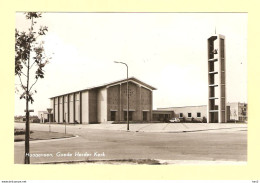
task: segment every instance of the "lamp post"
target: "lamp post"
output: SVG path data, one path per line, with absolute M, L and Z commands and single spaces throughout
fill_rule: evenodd
M 114 61 L 114 63 L 124 64 L 127 68 L 127 131 L 129 131 L 129 92 L 128 77 L 128 65 L 126 63 L 122 62 Z

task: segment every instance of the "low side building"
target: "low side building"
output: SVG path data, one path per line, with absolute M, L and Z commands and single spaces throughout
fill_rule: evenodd
M 172 112 L 172 113 L 173 114 L 168 116 L 180 118 L 181 121 L 195 121 L 208 122 L 207 117 L 207 105 L 201 105 L 199 106 L 194 106 L 176 107 L 158 108 L 158 110 L 154 110 L 153 113 L 155 114 L 160 113 L 160 116 L 166 118 L 167 120 L 168 114 Z M 248 106 L 247 103 L 234 102 L 232 103 L 227 103 L 227 110 L 226 108 L 227 114 L 227 122 L 238 121 L 242 122 L 246 122 L 248 118 L 246 117 L 248 116 L 247 109 Z M 154 120 L 155 120 L 159 119 L 157 118 L 159 117 L 154 115 Z
M 174 112 L 170 110 L 169 111 L 167 110 L 168 111 L 164 110 L 153 110 L 153 121 L 156 122 L 160 122 L 158 121 L 162 122 L 166 122 L 170 120 L 170 119 L 174 117 Z
M 50 98 L 51 102 L 52 113 L 54 117 L 54 121 L 60 123 L 64 122 L 69 123 L 78 123 L 82 124 L 97 123 L 109 123 L 113 121 L 127 121 L 127 79 L 124 79 L 99 86 L 64 94 Z M 128 79 L 129 87 L 129 121 L 151 121 L 152 119 L 153 93 L 154 87 L 143 82 L 136 78 L 132 77 Z
M 207 120 L 207 105 L 201 105 L 199 106 L 191 106 L 175 107 L 161 108 L 157 108 L 159 112 L 160 111 L 169 111 L 173 112 L 173 117 L 177 117 L 178 118 L 182 121 L 191 122 L 206 122 Z

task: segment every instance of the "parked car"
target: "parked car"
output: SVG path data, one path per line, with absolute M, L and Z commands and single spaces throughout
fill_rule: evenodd
M 180 119 L 178 118 L 173 118 L 168 121 L 172 122 L 180 122 Z

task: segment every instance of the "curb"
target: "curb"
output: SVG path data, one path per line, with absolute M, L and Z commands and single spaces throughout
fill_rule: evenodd
M 41 140 L 36 140 L 30 141 L 30 144 L 34 143 L 47 142 L 60 141 L 65 140 L 69 140 L 74 138 L 78 138 L 80 136 L 76 135 L 73 137 L 67 137 L 55 139 Z M 18 142 L 14 142 L 14 145 L 24 145 L 25 141 L 20 141 Z

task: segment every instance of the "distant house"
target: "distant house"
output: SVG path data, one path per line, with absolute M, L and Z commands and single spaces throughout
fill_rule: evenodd
M 46 111 L 38 111 L 38 118 L 40 119 L 40 123 L 48 122 L 48 112 Z
M 16 122 L 23 122 L 23 120 L 24 116 L 16 116 L 14 117 L 15 121 Z
M 15 122 L 26 122 L 26 117 L 24 116 L 16 116 L 15 118 Z M 32 122 L 36 122 L 38 120 L 38 116 L 30 116 L 29 120 L 32 124 Z
M 239 121 L 243 122 L 247 121 L 248 117 L 247 107 L 248 107 L 247 103 L 234 102 L 232 103 L 227 103 L 227 114 L 228 112 L 227 120 L 230 121 Z

